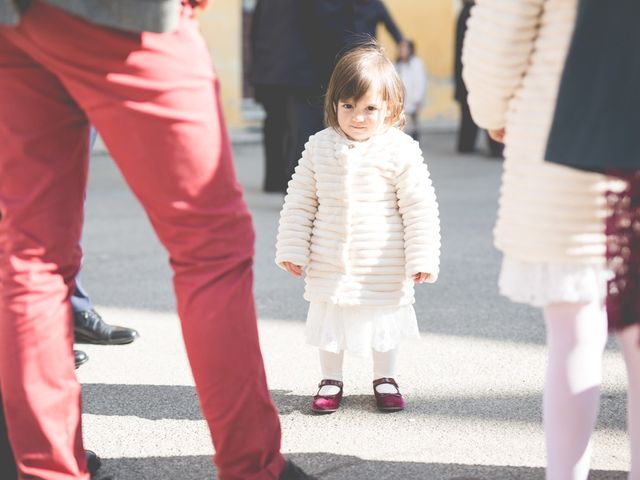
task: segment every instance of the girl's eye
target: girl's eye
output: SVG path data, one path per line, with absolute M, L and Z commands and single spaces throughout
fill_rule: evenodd
M 377 110 L 377 107 L 373 106 L 369 106 L 368 105 L 367 110 L 371 112 Z
M 343 106 L 342 104 L 343 108 L 348 110 L 352 108 L 352 105 L 350 104 L 343 104 Z

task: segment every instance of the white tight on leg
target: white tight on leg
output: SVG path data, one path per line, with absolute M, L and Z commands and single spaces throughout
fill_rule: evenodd
M 342 381 L 343 379 L 343 366 L 344 352 L 336 353 L 330 352 L 320 349 L 319 354 L 322 377 L 322 379 L 328 379 Z M 336 386 L 331 385 L 327 385 L 320 388 L 319 395 L 334 395 L 338 393 L 340 389 Z
M 373 379 L 376 380 L 383 377 L 394 378 L 396 373 L 396 368 L 398 353 L 398 348 L 397 348 L 384 352 L 380 352 L 372 349 L 373 361 Z M 389 384 L 381 384 L 375 388 L 380 393 L 396 393 L 396 388 Z
M 607 339 L 607 322 L 605 308 L 598 302 L 586 303 L 555 303 L 544 308 L 549 356 L 543 404 L 543 410 L 547 457 L 546 480 L 586 480 L 589 472 L 591 437 L 598 414 L 602 373 L 602 355 Z
M 628 375 L 627 411 L 628 421 L 628 430 L 631 447 L 631 465 L 628 480 L 640 480 L 640 325 L 636 324 L 628 327 L 617 334 L 618 338 L 625 361 Z
M 336 353 L 330 352 L 323 350 L 319 350 L 322 378 L 341 381 L 343 380 L 343 368 L 344 352 Z M 395 377 L 398 350 L 397 348 L 386 352 L 380 352 L 373 350 L 373 364 L 374 380 L 383 377 Z M 321 387 L 319 395 L 333 395 L 338 393 L 339 387 L 328 385 Z M 395 388 L 389 385 L 381 385 L 377 388 L 380 393 L 396 393 Z

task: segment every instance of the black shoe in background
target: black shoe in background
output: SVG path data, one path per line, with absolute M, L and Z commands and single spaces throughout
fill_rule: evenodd
M 287 461 L 284 469 L 280 475 L 279 480 L 316 480 L 316 478 L 306 473 L 299 467 L 292 462 L 291 461 Z
M 80 366 L 87 362 L 89 359 L 88 355 L 85 352 L 77 350 L 73 351 L 74 355 L 75 367 L 76 369 Z
M 7 429 L 3 406 L 2 399 L 0 395 L 0 479 L 15 480 L 18 478 L 17 469 L 11 446 L 9 442 Z
M 96 453 L 90 450 L 85 450 L 85 453 L 87 461 L 87 468 L 91 476 L 95 475 L 100 468 L 102 464 L 101 460 Z
M 139 337 L 139 333 L 133 329 L 117 326 L 107 324 L 95 310 L 91 310 L 83 311 L 74 313 L 74 330 L 76 341 L 82 343 L 86 343 L 106 345 L 116 345 L 127 344 L 132 342 Z

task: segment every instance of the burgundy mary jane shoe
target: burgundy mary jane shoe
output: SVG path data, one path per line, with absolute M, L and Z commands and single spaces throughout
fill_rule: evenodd
M 337 411 L 340 405 L 343 393 L 343 382 L 341 381 L 326 379 L 322 379 L 318 386 L 318 393 L 314 396 L 311 409 L 314 413 L 331 413 Z M 333 395 L 320 395 L 319 392 L 322 387 L 329 385 L 339 387 L 339 392 Z
M 373 388 L 378 410 L 385 412 L 390 412 L 403 410 L 405 407 L 405 402 L 401 393 L 400 392 L 397 384 L 393 378 L 384 377 L 373 381 Z M 396 388 L 396 393 L 379 393 L 376 388 L 378 386 L 383 384 L 389 384 Z

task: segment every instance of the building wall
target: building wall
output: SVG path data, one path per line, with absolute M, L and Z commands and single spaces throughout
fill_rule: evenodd
M 242 0 L 212 0 L 209 7 L 199 15 L 202 32 L 207 42 L 221 86 L 221 96 L 223 108 L 228 125 L 232 128 L 243 127 L 246 123 L 242 117 Z
M 425 120 L 440 121 L 448 121 L 456 118 L 456 110 L 453 101 L 453 85 L 452 81 L 455 17 L 459 2 L 455 0 L 386 0 L 385 4 L 404 35 L 415 41 L 417 53 L 426 65 L 429 77 L 428 97 L 426 106 L 421 115 Z M 223 107 L 228 124 L 232 128 L 239 128 L 256 122 L 247 118 L 246 109 L 243 113 L 242 82 L 242 16 L 243 8 L 251 5 L 253 0 L 213 0 L 209 8 L 199 15 L 203 34 L 208 44 L 221 84 L 221 94 Z M 396 48 L 393 40 L 381 26 L 379 33 L 379 39 L 391 59 L 396 57 Z
M 453 102 L 453 61 L 455 41 L 455 26 L 456 2 L 449 0 L 386 0 L 385 4 L 387 8 L 405 37 L 414 41 L 416 48 L 416 54 L 421 58 L 427 69 L 429 82 L 428 86 L 427 101 L 421 115 L 423 119 L 432 120 L 450 120 L 455 118 L 457 111 Z M 394 42 L 382 26 L 378 26 L 378 37 L 390 58 L 396 58 L 397 50 Z

